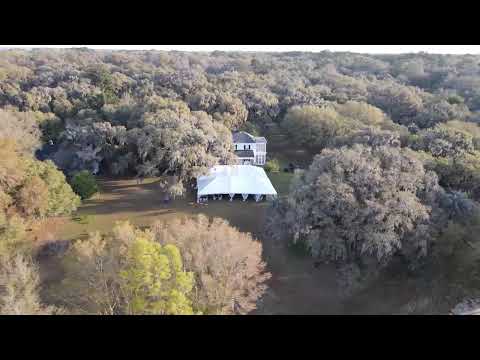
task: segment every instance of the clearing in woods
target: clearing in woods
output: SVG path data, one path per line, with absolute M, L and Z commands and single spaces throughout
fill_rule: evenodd
M 97 231 L 106 232 L 111 230 L 116 221 L 127 220 L 138 226 L 147 226 L 157 219 L 165 219 L 204 214 L 210 217 L 224 218 L 241 231 L 249 232 L 263 244 L 263 256 L 272 275 L 269 285 L 269 289 L 255 313 L 260 314 L 334 314 L 357 313 L 390 313 L 391 307 L 384 296 L 375 296 L 375 302 L 368 296 L 356 302 L 353 307 L 344 305 L 337 294 L 335 273 L 331 266 L 323 265 L 316 268 L 311 258 L 294 254 L 283 242 L 278 243 L 262 235 L 269 202 L 256 203 L 252 198 L 245 202 L 235 199 L 232 203 L 225 199 L 215 201 L 211 199 L 207 205 L 195 203 L 195 194 L 189 194 L 186 198 L 173 200 L 169 203 L 163 203 L 164 195 L 160 186 L 160 178 L 149 178 L 140 183 L 135 179 L 117 179 L 99 178 L 100 192 L 93 198 L 86 201 L 71 218 L 54 219 L 54 225 L 49 230 L 55 241 L 70 241 L 86 237 L 91 232 Z M 302 167 L 307 166 L 312 157 L 301 151 L 280 146 L 271 150 L 269 158 L 277 158 L 282 166 L 281 172 L 268 174 L 279 196 L 286 196 L 293 174 L 283 172 L 283 167 L 287 167 L 291 160 Z M 56 283 L 62 279 L 58 258 L 49 255 L 39 257 L 42 279 L 46 285 Z
M 263 243 L 265 260 L 272 275 L 269 285 L 270 289 L 257 313 L 263 314 L 330 313 L 337 313 L 341 311 L 338 302 L 332 300 L 334 279 L 331 275 L 323 274 L 313 267 L 312 262 L 293 255 L 283 246 L 263 238 L 262 233 L 266 213 L 269 203 L 264 201 L 257 203 L 250 199 L 244 202 L 236 198 L 232 203 L 227 200 L 210 200 L 206 206 L 194 203 L 194 194 L 190 194 L 187 198 L 174 200 L 167 204 L 163 203 L 163 194 L 159 185 L 160 179 L 156 178 L 146 179 L 139 185 L 135 179 L 114 180 L 104 178 L 99 180 L 101 192 L 92 199 L 87 200 L 71 218 L 63 218 L 61 225 L 55 227 L 55 237 L 57 241 L 73 240 L 86 237 L 92 231 L 109 232 L 116 221 L 127 220 L 138 226 L 147 226 L 157 219 L 166 219 L 175 217 L 190 216 L 201 213 L 211 217 L 220 217 L 228 220 L 230 224 L 242 231 L 251 233 Z M 62 277 L 57 259 L 51 256 L 39 258 L 42 280 L 48 285 L 60 281 Z M 276 188 L 285 190 L 292 175 L 290 172 L 271 174 L 272 182 Z

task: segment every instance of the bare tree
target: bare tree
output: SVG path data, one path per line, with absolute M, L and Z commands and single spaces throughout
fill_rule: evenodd
M 202 214 L 193 219 L 177 219 L 166 222 L 158 221 L 152 226 L 152 230 L 157 240 L 164 244 L 172 243 L 180 247 L 186 269 L 195 273 L 196 283 L 193 293 L 193 304 L 202 312 L 208 314 L 245 314 L 255 309 L 258 301 L 264 293 L 266 289 L 265 281 L 271 276 L 265 269 L 266 265 L 262 260 L 262 247 L 260 243 L 252 238 L 250 234 L 241 232 L 229 225 L 227 221 L 217 218 L 210 220 Z
M 4 256 L 0 257 L 0 314 L 7 315 L 47 315 L 61 313 L 61 309 L 50 306 L 46 306 L 41 303 L 38 292 L 39 290 L 39 279 L 38 270 L 35 264 L 25 256 L 19 254 L 11 257 Z

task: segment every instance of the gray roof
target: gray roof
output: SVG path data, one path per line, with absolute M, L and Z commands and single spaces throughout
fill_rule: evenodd
M 254 158 L 254 154 L 253 150 L 236 150 L 235 153 L 236 156 L 240 158 Z
M 232 135 L 234 144 L 235 143 L 255 143 L 255 137 L 250 134 L 246 132 L 240 131 L 242 132 L 234 132 Z
M 265 138 L 263 137 L 256 137 L 246 132 L 242 131 L 240 132 L 236 132 L 232 133 L 233 141 L 235 143 L 265 143 L 267 142 Z

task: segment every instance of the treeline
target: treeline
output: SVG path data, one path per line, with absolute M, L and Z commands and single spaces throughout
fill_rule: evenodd
M 46 314 L 57 313 L 61 310 L 53 306 L 44 306 L 39 296 L 40 277 L 34 260 L 37 245 L 32 237 L 32 229 L 40 222 L 48 217 L 72 214 L 80 202 L 80 198 L 73 192 L 64 175 L 50 160 L 40 161 L 34 157 L 33 152 L 40 144 L 40 134 L 35 116 L 27 113 L 13 113 L 0 110 L 0 194 L 0 314 Z
M 45 153 L 67 172 L 87 169 L 96 173 L 154 175 L 167 172 L 180 173 L 180 180 L 189 181 L 214 162 L 228 162 L 230 146 L 228 130 L 242 128 L 254 133 L 267 133 L 273 124 L 281 123 L 289 109 L 296 106 L 328 107 L 353 101 L 374 106 L 383 111 L 394 123 L 406 126 L 411 133 L 452 120 L 476 122 L 480 106 L 478 57 L 432 55 L 376 56 L 345 53 L 231 53 L 215 52 L 210 54 L 150 51 L 96 51 L 85 49 L 10 51 L 0 52 L 0 106 L 5 109 L 40 114 L 44 141 L 53 141 L 55 145 Z

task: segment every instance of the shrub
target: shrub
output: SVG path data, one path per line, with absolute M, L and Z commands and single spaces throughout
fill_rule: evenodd
M 98 186 L 96 182 L 95 178 L 92 174 L 87 171 L 82 171 L 75 174 L 72 179 L 71 182 L 72 189 L 83 199 L 81 200 L 87 199 L 94 195 L 94 194 L 98 192 Z
M 94 217 L 93 215 L 81 215 L 74 217 L 73 220 L 76 221 L 81 224 L 89 224 Z
M 273 159 L 268 161 L 267 161 L 264 167 L 265 171 L 270 172 L 279 172 L 280 170 L 280 165 L 277 159 Z

